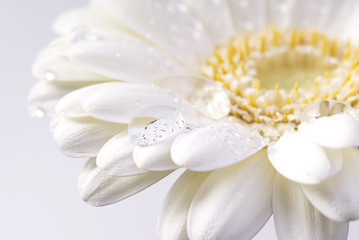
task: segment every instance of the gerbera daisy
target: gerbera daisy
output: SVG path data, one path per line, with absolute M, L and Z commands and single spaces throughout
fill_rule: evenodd
M 100 206 L 117 202 L 142 190 L 179 168 L 186 169 L 171 189 L 163 205 L 158 224 L 158 239 L 250 239 L 259 231 L 273 213 L 278 239 L 347 239 L 349 221 L 359 218 L 359 190 L 355 183 L 359 180 L 359 97 L 359 48 L 356 44 L 358 35 L 355 29 L 359 17 L 355 13 L 359 5 L 354 1 L 323 1 L 169 0 L 93 0 L 90 6 L 65 13 L 55 22 L 55 30 L 62 35 L 40 54 L 34 68 L 35 75 L 43 80 L 30 93 L 29 112 L 35 116 L 53 115 L 51 126 L 57 145 L 68 156 L 89 158 L 80 175 L 79 188 L 83 199 L 93 205 Z

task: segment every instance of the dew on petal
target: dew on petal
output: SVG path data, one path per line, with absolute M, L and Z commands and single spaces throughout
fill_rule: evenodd
M 30 111 L 30 116 L 32 117 L 39 118 L 43 118 L 45 115 L 45 111 L 41 108 L 39 107 L 35 109 Z
M 317 119 L 322 117 L 331 116 L 336 114 L 340 114 L 344 113 L 348 114 L 357 119 L 359 118 L 359 114 L 353 108 L 346 104 L 342 102 L 331 100 L 326 100 L 311 105 L 303 112 L 302 119 L 303 122 L 312 122 Z
M 171 108 L 167 107 L 159 106 L 148 108 L 143 111 L 139 114 L 131 121 L 129 125 L 128 130 L 129 137 L 131 142 L 136 145 L 145 146 L 153 144 L 169 137 L 177 133 L 183 129 L 185 125 L 184 117 L 181 113 Z
M 81 26 L 72 30 L 71 34 L 70 35 L 70 42 L 73 43 L 82 42 L 84 41 L 93 42 L 98 40 L 98 36 L 93 32 L 86 26 Z
M 44 75 L 43 73 L 43 78 L 48 81 L 54 81 L 56 78 L 55 72 L 54 74 L 52 71 L 45 71 Z

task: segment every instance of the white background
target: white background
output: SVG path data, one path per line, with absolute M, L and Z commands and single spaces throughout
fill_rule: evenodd
M 81 200 L 77 191 L 77 177 L 83 163 L 84 159 L 70 159 L 61 154 L 53 142 L 52 137 L 48 130 L 48 119 L 32 119 L 28 117 L 26 107 L 26 100 L 29 89 L 36 83 L 36 79 L 31 75 L 31 66 L 38 51 L 48 44 L 55 36 L 51 31 L 51 24 L 57 15 L 67 9 L 84 5 L 87 0 L 0 0 L 0 115 L 0 148 L 1 152 L 0 169 L 0 240 L 7 240 L 109 240 L 113 239 L 130 240 L 148 240 L 155 239 L 156 222 L 161 203 L 168 189 L 179 173 L 173 175 L 139 194 L 114 205 L 98 208 L 87 205 Z M 272 220 L 255 239 L 260 240 L 267 240 L 276 239 Z M 359 238 L 359 222 L 352 224 L 349 239 L 354 240 Z

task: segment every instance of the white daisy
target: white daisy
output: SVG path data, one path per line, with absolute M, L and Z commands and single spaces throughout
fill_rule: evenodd
M 56 143 L 67 156 L 89 158 L 80 175 L 79 188 L 83 199 L 93 205 L 101 206 L 119 201 L 144 189 L 179 168 L 187 169 L 171 189 L 163 205 L 158 224 L 158 239 L 250 239 L 259 231 L 273 213 L 278 239 L 347 239 L 349 221 L 359 219 L 359 190 L 355 183 L 359 180 L 359 97 L 359 48 L 356 44 L 359 35 L 356 30 L 358 3 L 354 1 L 315 1 L 177 0 L 93 0 L 90 6 L 65 13 L 55 22 L 55 29 L 62 36 L 41 53 L 34 67 L 34 74 L 43 80 L 30 92 L 29 112 L 35 116 L 54 115 L 51 126 Z

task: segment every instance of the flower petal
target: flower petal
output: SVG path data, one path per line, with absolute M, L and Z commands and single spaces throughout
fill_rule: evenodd
M 110 176 L 103 169 L 96 167 L 96 160 L 93 158 L 87 161 L 83 168 L 79 178 L 79 189 L 82 199 L 93 206 L 102 206 L 114 203 L 118 201 L 122 200 L 139 192 L 150 186 L 169 174 L 172 171 L 160 172 L 151 172 L 144 174 L 135 176 L 125 177 Z
M 328 117 L 323 117 L 316 120 L 314 122 L 302 127 L 301 131 L 309 138 L 316 143 L 325 147 L 332 148 L 345 148 L 359 146 L 359 120 L 354 119 L 353 117 L 347 114 L 339 114 Z
M 57 103 L 63 96 L 72 91 L 77 89 L 88 85 L 90 83 L 84 82 L 80 82 L 68 84 L 58 83 L 46 81 L 40 81 L 32 88 L 30 93 L 28 97 L 28 110 L 30 115 L 35 117 L 52 116 L 55 111 L 55 107 Z
M 314 208 L 304 195 L 300 185 L 286 179 L 277 173 L 273 190 L 273 212 L 276 230 L 278 239 L 303 240 L 304 239 L 317 239 L 334 240 L 347 239 L 349 222 L 339 223 L 331 220 L 322 215 L 319 211 Z
M 336 221 L 349 221 L 359 219 L 359 189 L 358 185 L 359 179 L 359 150 L 356 148 L 352 148 L 344 150 L 344 162 L 342 170 L 338 174 L 322 183 L 317 185 L 310 185 L 312 186 L 303 185 L 304 192 L 313 205 L 326 216 Z
M 201 185 L 210 173 L 211 172 L 200 173 L 196 172 L 186 171 L 181 176 L 174 184 L 171 188 L 166 197 L 163 203 L 161 211 L 158 219 L 157 230 L 157 240 L 183 240 L 188 239 L 187 232 L 187 217 L 190 206 L 194 196 Z
M 268 155 L 271 162 L 275 169 L 281 174 L 287 178 L 296 182 L 307 184 L 317 184 L 327 179 L 337 173 L 341 169 L 343 158 L 341 150 L 323 148 L 313 142 L 300 132 L 282 136 L 273 146 L 268 146 Z
M 206 115 L 210 117 L 215 119 L 219 119 L 227 116 L 231 109 L 231 104 L 228 95 L 221 86 L 221 85 L 203 77 L 198 76 L 184 75 L 172 75 L 170 76 L 165 76 L 156 78 L 151 81 L 153 85 L 170 92 L 187 100 L 197 110 Z
M 232 0 L 228 0 L 229 8 L 231 12 L 233 23 L 237 31 L 237 32 L 250 31 L 262 29 L 265 27 L 266 21 L 265 16 L 266 18 L 266 0 L 242 1 Z
M 98 167 L 104 170 L 106 170 L 109 175 L 120 176 L 124 177 L 127 176 L 131 176 L 145 173 L 146 171 L 138 168 L 135 163 L 133 157 L 133 151 L 135 146 L 130 142 L 127 131 L 123 131 L 110 139 L 101 149 L 98 154 L 96 161 Z
M 176 136 L 172 136 L 164 140 L 165 141 L 158 142 L 152 145 L 146 146 L 135 146 L 134 150 L 133 155 L 134 160 L 138 168 L 151 171 L 161 171 L 175 169 L 179 167 L 172 161 L 170 153 L 171 146 Z
M 171 154 L 173 160 L 177 165 L 185 167 L 193 171 L 207 171 L 225 167 L 245 159 L 258 151 L 265 146 L 264 139 L 257 133 L 251 132 L 245 127 L 238 124 L 222 124 L 218 123 L 203 126 L 202 128 L 195 129 L 179 136 L 172 145 Z
M 251 239 L 265 224 L 272 213 L 271 207 L 272 189 L 274 169 L 270 166 L 265 149 L 261 151 L 244 161 L 223 169 L 217 170 L 211 173 L 201 186 L 197 192 L 190 207 L 187 226 L 189 238 L 193 240 L 204 239 L 219 239 L 223 240 L 242 239 Z
M 60 15 L 56 20 L 53 27 L 58 34 L 65 35 L 69 33 L 77 27 L 82 26 L 87 26 L 96 29 L 105 30 L 109 31 L 120 28 L 120 25 L 115 21 L 106 15 L 102 13 L 97 9 L 93 7 L 83 7 L 81 8 L 73 9 L 65 12 Z
M 63 153 L 69 156 L 76 157 L 95 157 L 103 145 L 111 138 L 116 134 L 126 129 L 128 125 L 105 122 L 94 119 L 90 117 L 71 119 L 63 117 L 57 124 L 56 128 L 54 132 L 54 137 L 55 141 L 60 149 Z
M 197 66 L 202 63 L 210 52 L 212 46 L 209 37 L 206 33 L 202 23 L 191 16 L 187 7 L 178 1 L 174 0 L 161 1 L 151 0 L 144 1 L 142 0 L 124 0 L 120 1 L 112 0 L 94 0 L 95 4 L 107 12 L 121 23 L 127 26 L 148 40 L 154 43 L 174 56 L 191 68 L 198 69 Z
M 224 43 L 226 41 L 232 36 L 234 35 L 234 30 L 232 24 L 231 17 L 227 2 L 226 0 L 215 0 L 217 1 L 199 0 L 194 1 L 192 0 L 182 0 L 189 8 L 191 12 L 195 14 L 195 15 L 204 25 L 209 34 L 216 44 Z
M 70 45 L 68 54 L 70 59 L 82 66 L 96 73 L 115 79 L 133 83 L 147 83 L 155 76 L 163 74 L 183 73 L 183 69 L 167 55 L 151 46 L 150 44 L 138 39 L 122 34 L 110 32 L 111 33 L 101 33 L 98 37 L 96 32 L 93 32 L 88 29 L 80 29 L 72 33 L 72 40 Z
M 121 83 L 103 83 L 104 88 L 86 97 L 82 101 L 82 105 L 85 112 L 96 118 L 106 121 L 128 123 L 143 109 L 158 105 L 181 109 L 181 104 L 177 98 L 159 89 L 147 86 Z

